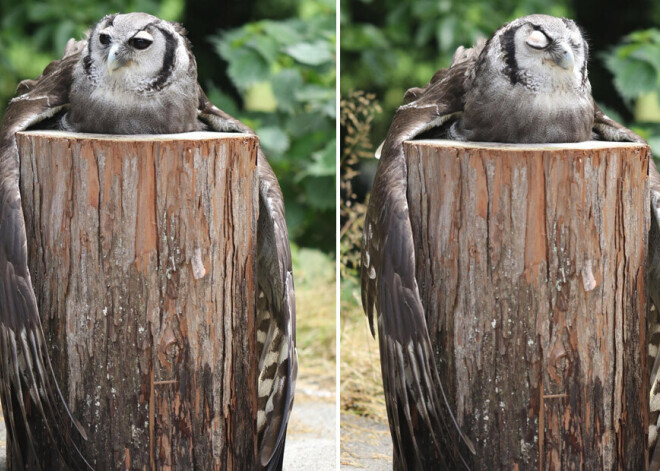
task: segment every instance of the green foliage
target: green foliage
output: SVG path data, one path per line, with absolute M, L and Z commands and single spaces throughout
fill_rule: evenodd
M 634 116 L 634 121 L 626 125 L 646 139 L 651 146 L 656 162 L 660 157 L 660 104 L 658 98 L 660 94 L 660 30 L 653 28 L 634 32 L 624 37 L 615 47 L 600 56 L 608 70 L 613 74 L 615 87 Z
M 619 45 L 609 52 L 602 56 L 607 67 L 614 76 L 614 82 L 617 90 L 621 96 L 630 102 L 644 93 L 660 91 L 660 31 L 656 29 L 647 30 L 634 32 L 625 37 Z
M 302 245 L 315 246 L 331 251 L 334 247 L 335 218 L 336 191 L 335 186 L 336 164 L 335 124 L 336 118 L 335 93 L 335 3 L 331 0 L 306 0 L 299 4 L 298 17 L 281 21 L 263 20 L 247 24 L 240 28 L 220 33 L 211 40 L 217 52 L 228 64 L 228 75 L 243 99 L 243 109 L 210 83 L 207 87 L 210 99 L 229 110 L 236 109 L 239 117 L 256 130 L 270 162 L 278 176 L 287 204 L 287 220 L 290 236 Z

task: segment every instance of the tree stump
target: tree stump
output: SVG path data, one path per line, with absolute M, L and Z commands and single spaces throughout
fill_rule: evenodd
M 97 470 L 213 470 L 252 469 L 255 460 L 256 388 L 255 328 L 256 234 L 258 211 L 257 138 L 240 134 L 198 133 L 160 136 L 113 136 L 40 131 L 21 133 L 18 137 L 21 175 L 20 184 L 26 222 L 31 275 L 56 376 L 73 413 L 87 431 L 89 440 L 81 444 L 84 455 Z M 42 458 L 52 470 L 56 452 Z
M 645 269 L 649 223 L 648 146 L 605 142 L 546 145 L 514 145 L 428 141 L 405 143 L 408 172 L 408 199 L 416 249 L 416 274 L 440 373 L 460 424 L 477 448 L 473 469 L 532 470 L 643 470 L 647 468 L 648 386 L 646 359 L 646 316 Z

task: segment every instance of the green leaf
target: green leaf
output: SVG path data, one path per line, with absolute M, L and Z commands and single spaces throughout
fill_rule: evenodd
M 235 86 L 241 90 L 245 90 L 251 85 L 256 82 L 263 81 L 267 79 L 269 75 L 269 68 L 268 64 L 259 54 L 252 50 L 248 49 L 240 49 L 234 57 L 229 58 L 228 74 Z
M 643 44 L 630 53 L 629 57 L 634 59 L 638 59 L 645 62 L 653 66 L 657 73 L 660 69 L 660 44 Z
M 274 96 L 270 82 L 265 81 L 255 83 L 246 89 L 244 97 L 244 106 L 246 110 L 271 113 L 275 111 L 277 107 L 277 102 Z
M 290 45 L 301 42 L 304 38 L 297 29 L 298 22 L 293 20 L 289 21 L 278 22 L 272 21 L 264 21 L 263 24 L 264 30 L 266 34 L 274 38 L 282 45 Z
M 287 47 L 285 52 L 302 64 L 316 66 L 332 62 L 334 58 L 332 52 L 330 51 L 327 43 L 322 41 L 316 41 L 312 43 L 304 42 Z
M 377 48 L 384 49 L 388 47 L 389 43 L 380 29 L 370 24 L 357 24 L 341 33 L 341 47 L 342 51 L 360 52 L 364 50 Z
M 335 92 L 332 88 L 316 85 L 308 85 L 303 87 L 296 91 L 295 96 L 297 100 L 302 101 L 321 101 L 334 100 L 335 96 Z
M 270 36 L 261 35 L 256 37 L 250 42 L 250 46 L 259 53 L 266 62 L 271 63 L 275 62 L 277 58 L 279 51 L 279 46 L 278 42 L 274 38 Z
M 330 126 L 327 118 L 319 114 L 319 113 L 312 112 L 308 113 L 304 113 L 293 116 L 288 119 L 285 125 L 286 131 L 294 137 L 302 137 L 305 135 L 318 135 L 318 131 L 327 130 L 334 130 L 334 122 Z M 321 135 L 326 135 L 322 131 Z
M 271 80 L 273 92 L 277 101 L 278 109 L 288 112 L 292 112 L 297 107 L 296 98 L 296 91 L 301 88 L 303 84 L 303 79 L 300 71 L 296 69 L 284 69 L 276 75 Z
M 301 176 L 332 176 L 336 175 L 336 140 L 331 140 L 325 147 L 325 148 L 320 151 L 313 153 L 311 161 L 306 166 L 304 172 L 295 178 L 297 179 Z
M 263 127 L 257 130 L 258 135 L 261 143 L 267 153 L 282 154 L 288 150 L 290 146 L 290 142 L 288 136 L 281 128 L 272 126 L 274 127 Z
M 334 209 L 336 205 L 335 179 L 330 177 L 308 177 L 302 182 L 305 189 L 306 202 L 312 207 L 321 210 L 328 209 Z
M 656 88 L 657 80 L 657 76 L 656 71 L 653 66 L 646 62 L 634 59 L 624 59 L 613 54 L 606 57 L 606 63 L 607 67 L 614 75 L 614 83 L 617 90 L 623 98 L 630 100 L 642 93 L 651 91 Z

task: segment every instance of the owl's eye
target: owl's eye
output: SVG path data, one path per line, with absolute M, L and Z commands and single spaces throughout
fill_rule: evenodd
M 101 33 L 99 36 L 99 40 L 102 45 L 108 45 L 111 41 L 111 40 L 109 35 L 105 33 Z
M 131 46 L 136 49 L 142 50 L 148 48 L 152 43 L 152 41 L 144 38 L 134 37 L 128 41 Z
M 549 46 L 551 42 L 547 35 L 543 32 L 539 30 L 535 29 L 527 38 L 526 43 L 529 47 L 540 50 L 545 49 Z

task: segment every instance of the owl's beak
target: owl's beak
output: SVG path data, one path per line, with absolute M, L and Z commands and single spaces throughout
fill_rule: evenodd
M 553 52 L 551 56 L 551 60 L 557 65 L 562 68 L 569 71 L 573 69 L 575 61 L 574 56 L 572 50 L 568 47 L 564 47 L 562 46 Z
M 124 66 L 127 62 L 127 57 L 123 54 L 121 54 L 120 45 L 113 45 L 110 49 L 107 60 L 107 67 L 109 74 L 111 74 L 120 68 Z

